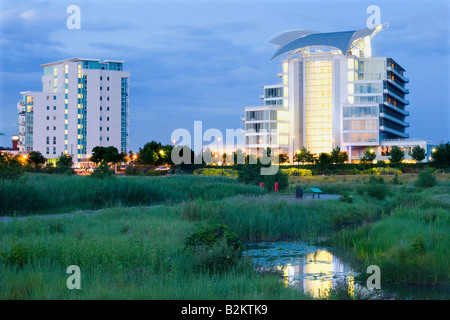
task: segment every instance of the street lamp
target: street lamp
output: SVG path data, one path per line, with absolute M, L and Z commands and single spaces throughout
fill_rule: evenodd
M 293 162 L 291 163 L 294 163 L 294 141 L 295 137 L 296 136 L 292 135 L 292 160 Z

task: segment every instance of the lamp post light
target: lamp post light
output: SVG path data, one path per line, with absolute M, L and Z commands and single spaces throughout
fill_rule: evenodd
M 294 163 L 294 141 L 295 137 L 296 136 L 292 135 L 292 160 L 293 162 L 291 163 Z

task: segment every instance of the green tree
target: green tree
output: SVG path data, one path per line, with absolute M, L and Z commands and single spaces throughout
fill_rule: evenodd
M 412 149 L 412 159 L 417 160 L 415 161 L 420 162 L 424 160 L 426 156 L 426 152 L 424 148 L 423 148 L 418 145 Z
M 34 167 L 38 167 L 46 163 L 46 158 L 38 151 L 33 151 L 29 153 L 27 159 L 27 164 L 28 164 Z
M 442 143 L 436 147 L 432 149 L 432 158 L 433 162 L 437 167 L 441 168 L 445 168 L 450 167 L 450 144 L 448 141 L 446 144 Z
M 59 173 L 73 174 L 74 172 L 72 168 L 73 162 L 72 158 L 71 156 L 67 154 L 67 155 L 62 154 L 56 161 L 56 172 Z
M 0 179 L 10 180 L 14 180 L 19 178 L 22 175 L 23 171 L 23 167 L 19 159 L 18 155 L 14 156 L 8 153 L 4 154 L 0 154 Z
M 289 158 L 287 153 L 281 153 L 277 156 L 279 157 L 279 161 L 278 159 L 279 164 L 287 163 L 289 162 Z
M 150 142 L 145 144 L 143 148 L 140 148 L 138 153 L 139 157 L 139 162 L 144 164 L 151 165 L 160 165 L 165 163 L 172 164 L 171 155 L 172 149 L 173 151 L 173 146 L 169 145 L 164 146 L 160 143 L 155 141 Z
M 126 154 L 124 153 L 119 153 L 117 148 L 113 146 L 105 147 L 99 146 L 93 147 L 91 159 L 89 160 L 97 164 L 101 162 L 102 161 L 104 161 L 108 163 L 117 163 L 125 161 Z
M 364 156 L 359 160 L 364 163 L 372 163 L 375 158 L 376 158 L 376 154 L 373 148 L 367 148 L 364 152 Z
M 304 147 L 302 147 L 294 156 L 294 162 L 301 163 L 314 163 L 315 161 L 315 155 L 313 154 Z
M 404 158 L 404 152 L 397 146 L 393 146 L 390 152 L 390 157 L 388 158 L 389 160 L 392 164 L 396 164 L 401 163 Z
M 348 162 L 348 156 L 346 152 L 341 152 L 339 146 L 336 146 L 331 153 L 331 162 L 334 164 L 341 164 L 346 162 L 347 160 Z
M 332 163 L 332 159 L 330 155 L 327 153 L 325 153 L 321 152 L 315 161 L 318 166 L 322 169 L 327 169 L 328 165 L 329 165 Z

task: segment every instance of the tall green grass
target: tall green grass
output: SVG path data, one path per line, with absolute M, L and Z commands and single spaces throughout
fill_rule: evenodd
M 85 176 L 57 176 L 49 175 L 29 174 L 16 181 L 10 181 L 0 180 L 0 216 L 11 215 L 19 215 L 41 213 L 59 213 L 74 210 L 97 209 L 106 207 L 121 206 L 150 205 L 165 202 L 175 203 L 195 198 L 210 199 L 218 199 L 239 194 L 261 194 L 265 192 L 256 186 L 239 184 L 235 180 L 221 177 L 173 176 L 161 177 L 125 177 L 109 179 L 95 179 Z
M 450 284 L 450 275 L 448 271 L 450 264 L 450 256 L 448 248 L 450 247 L 450 189 L 447 182 L 440 185 L 426 190 L 409 186 L 397 189 L 395 194 L 388 203 L 390 210 L 379 221 L 350 230 L 344 230 L 335 234 L 327 244 L 349 250 L 351 254 L 356 260 L 359 269 L 363 270 L 372 264 L 378 265 L 382 271 L 383 281 L 394 283 L 421 285 L 429 285 L 448 288 Z
M 284 288 L 277 275 L 273 274 L 262 276 L 255 273 L 249 260 L 243 260 L 236 267 L 225 273 L 199 272 L 195 267 L 195 258 L 183 252 L 184 240 L 196 227 L 196 222 L 180 219 L 178 210 L 168 206 L 159 206 L 151 208 L 109 209 L 97 216 L 87 216 L 61 217 L 50 219 L 33 218 L 26 220 L 0 224 L 0 232 L 2 236 L 0 266 L 0 299 L 301 299 L 308 298 L 298 290 Z M 81 290 L 68 290 L 66 286 L 67 275 L 66 268 L 70 265 L 78 265 L 81 270 Z

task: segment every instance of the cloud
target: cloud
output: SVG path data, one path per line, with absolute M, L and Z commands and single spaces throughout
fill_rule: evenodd
M 20 18 L 21 17 L 25 20 L 30 21 L 28 20 L 33 20 L 36 16 L 36 11 L 33 9 L 26 11 L 21 14 L 20 13 Z

